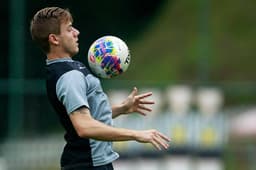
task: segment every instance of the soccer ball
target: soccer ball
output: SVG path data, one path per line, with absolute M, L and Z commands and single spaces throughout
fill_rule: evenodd
M 125 72 L 128 68 L 129 67 L 131 58 L 129 50 L 125 42 L 119 38 L 114 36 L 104 36 L 100 38 L 93 42 L 89 49 L 88 54 L 88 60 L 89 66 L 93 73 L 97 76 L 103 78 L 112 78 L 117 76 Z

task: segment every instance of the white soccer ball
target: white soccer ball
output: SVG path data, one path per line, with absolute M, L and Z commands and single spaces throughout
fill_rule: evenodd
M 130 53 L 128 47 L 124 41 L 117 37 L 113 36 L 105 36 L 100 38 L 93 42 L 89 49 L 88 54 L 88 60 L 89 66 L 93 73 L 99 77 L 104 78 L 110 78 L 115 77 L 125 72 L 128 68 L 129 67 L 131 58 Z

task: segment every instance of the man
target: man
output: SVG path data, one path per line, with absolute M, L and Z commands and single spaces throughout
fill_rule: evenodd
M 63 170 L 85 170 L 89 169 L 98 170 L 109 170 L 113 169 L 112 162 L 118 158 L 118 154 L 112 150 L 112 141 L 124 141 L 133 140 L 144 143 L 150 143 L 159 150 L 163 148 L 167 149 L 169 140 L 166 136 L 156 130 L 149 130 L 139 131 L 112 127 L 112 119 L 122 114 L 127 114 L 137 112 L 143 114 L 150 109 L 146 106 L 154 103 L 145 99 L 153 93 L 145 93 L 138 96 L 136 87 L 125 101 L 118 105 L 111 107 L 109 103 L 106 95 L 102 90 L 99 79 L 91 74 L 89 70 L 80 62 L 70 59 L 79 52 L 78 41 L 79 31 L 72 26 L 73 19 L 69 11 L 58 7 L 47 7 L 37 12 L 32 19 L 30 29 L 33 40 L 35 40 L 47 56 L 46 64 L 47 78 L 47 94 L 52 105 L 59 116 L 61 123 L 66 131 L 65 137 L 66 143 L 61 159 L 61 166 Z

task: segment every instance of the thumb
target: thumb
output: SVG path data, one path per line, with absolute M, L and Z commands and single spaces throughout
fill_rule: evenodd
M 131 92 L 130 96 L 134 97 L 136 94 L 137 96 L 138 90 L 136 87 L 134 87 L 132 92 Z

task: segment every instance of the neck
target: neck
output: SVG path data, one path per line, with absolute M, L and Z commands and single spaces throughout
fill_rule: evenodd
M 51 52 L 47 54 L 47 59 L 50 60 L 55 59 L 59 59 L 68 57 L 72 57 L 70 55 L 66 53 L 62 53 L 58 52 L 59 53 Z

